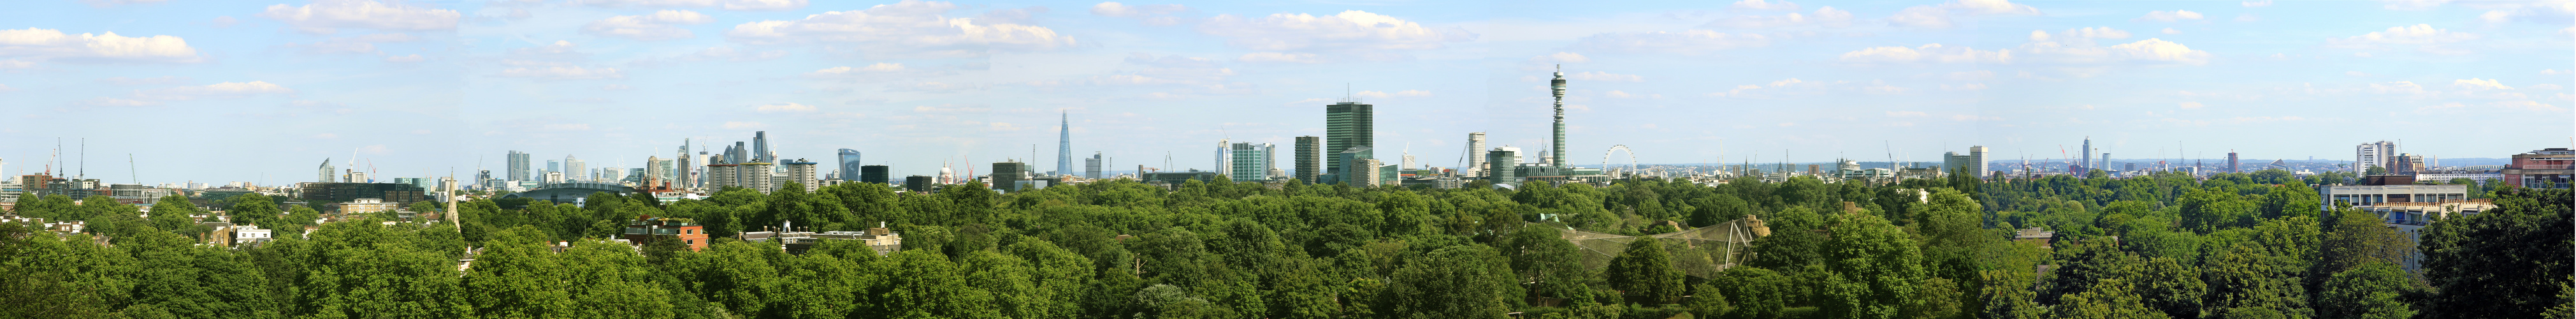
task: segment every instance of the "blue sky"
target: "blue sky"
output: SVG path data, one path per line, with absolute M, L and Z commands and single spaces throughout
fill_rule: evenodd
M 941 163 L 1027 158 L 1035 144 L 1038 167 L 1053 167 L 1058 113 L 1071 114 L 1076 153 L 1103 152 L 1121 167 L 1206 168 L 1219 139 L 1291 145 L 1293 136 L 1322 134 L 1321 106 L 1349 93 L 1377 105 L 1379 155 L 1410 152 L 1429 165 L 1456 166 L 1466 132 L 1489 132 L 1493 144 L 1544 149 L 1550 110 L 1545 84 L 1551 65 L 1562 65 L 1571 80 L 1568 117 L 1573 162 L 1598 166 L 1600 150 L 1624 144 L 1646 163 L 1838 158 L 1936 160 L 1939 152 L 1986 144 L 2005 158 L 2055 159 L 2088 135 L 2117 158 L 2174 157 L 2178 145 L 2202 158 L 2237 150 L 2249 158 L 2349 158 L 2354 144 L 2404 139 L 2406 151 L 2449 158 L 2492 157 L 2570 144 L 2576 65 L 2576 5 L 2568 1 L 1821 1 L 1575 2 L 1571 1 L 877 2 L 783 0 L 203 1 L 191 0 L 23 1 L 0 16 L 0 142 L 8 174 L 40 172 L 56 138 L 88 141 L 94 177 L 116 182 L 305 181 L 322 158 L 366 160 L 383 178 L 498 170 L 507 150 L 527 151 L 541 159 L 577 156 L 597 167 L 637 167 L 646 156 L 669 156 L 682 139 L 729 144 L 765 129 L 782 157 L 827 161 L 835 148 L 853 148 L 902 175 L 933 173 Z M 136 157 L 137 174 L 111 168 L 124 153 Z

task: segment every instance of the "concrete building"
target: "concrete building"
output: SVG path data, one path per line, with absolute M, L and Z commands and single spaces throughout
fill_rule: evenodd
M 1337 103 L 1326 106 L 1326 129 L 1325 152 L 1339 156 L 1343 153 L 1352 153 L 1359 159 L 1373 159 L 1373 105 L 1360 103 L 1355 99 L 1346 99 Z M 1337 160 L 1326 164 L 1325 174 L 1341 174 L 1349 161 Z
M 786 178 L 775 182 L 781 184 L 793 182 L 798 184 L 809 192 L 819 188 L 820 182 L 817 167 L 818 163 L 799 159 L 787 161 L 780 163 L 786 167 Z M 772 189 L 784 189 L 782 187 Z
M 564 173 L 560 172 L 545 172 L 541 182 L 545 184 L 554 184 L 567 182 L 567 179 Z
M 2511 160 L 2501 173 L 2504 181 L 2527 188 L 2548 189 L 2566 189 L 2571 187 L 2571 178 L 2576 178 L 2576 169 L 2570 166 L 2576 164 L 2576 151 L 2568 148 L 2546 148 L 2512 156 Z
M 2391 158 L 2389 165 L 2391 174 L 2415 174 L 2421 171 L 2426 171 L 2430 169 L 2426 164 L 2426 156 L 2409 153 L 2402 153 Z
M 2385 225 L 2396 229 L 2402 235 L 2419 241 L 2423 228 L 2441 220 L 2479 214 L 2484 212 L 2496 210 L 2497 206 L 2489 199 L 2432 202 L 2386 203 L 2355 208 L 2381 217 Z M 2422 272 L 2421 264 L 2423 257 L 2420 251 L 2411 251 L 2400 264 L 2403 269 L 2418 274 Z
M 1227 152 L 1230 156 L 1227 174 L 1232 181 L 1253 181 L 1268 180 L 1268 171 L 1275 168 L 1274 155 L 1276 145 L 1264 143 L 1233 143 Z
M 329 159 L 326 158 L 319 166 L 317 177 L 314 181 L 324 183 L 338 182 L 336 168 L 331 164 Z
M 1458 175 L 1470 178 L 1481 178 L 1485 176 L 1481 175 L 1486 171 L 1485 156 L 1478 154 L 1486 149 L 1486 132 L 1472 132 L 1468 134 L 1467 150 L 1469 154 L 1468 158 L 1468 162 L 1465 168 L 1461 169 Z
M 507 157 L 507 167 L 505 171 L 508 180 L 515 181 L 523 181 L 530 180 L 533 176 L 530 165 L 530 154 L 513 150 L 508 152 Z
M 711 236 L 705 232 L 703 225 L 694 222 L 694 220 L 682 218 L 664 218 L 642 217 L 627 222 L 619 238 L 636 245 L 648 245 L 654 241 L 662 239 L 676 240 L 693 251 L 702 250 L 708 246 Z
M 1083 175 L 1085 179 L 1097 179 L 1101 178 L 1104 165 L 1102 156 L 1099 152 L 1095 152 L 1095 154 L 1085 160 L 1085 169 Z
M 1375 166 L 1357 166 L 1363 161 L 1373 159 L 1368 156 L 1373 150 L 1369 147 L 1348 148 L 1335 154 L 1332 164 L 1342 168 L 1338 169 L 1328 169 L 1331 175 L 1324 178 L 1328 184 L 1349 184 L 1355 186 L 1365 186 L 1366 184 L 1352 183 L 1360 177 L 1356 175 L 1372 174 L 1368 169 Z
M 2355 206 L 2372 206 L 2390 203 L 2425 203 L 2467 200 L 2467 185 L 2419 185 L 2397 184 L 2395 185 L 2375 185 L 2319 186 L 2318 190 L 2321 201 L 2321 208 L 2331 209 L 2340 204 L 2349 204 Z
M 1319 183 L 1324 182 L 1318 178 L 1323 175 L 1325 145 L 1322 145 L 1322 139 L 1316 136 L 1295 136 L 1294 175 L 1296 179 L 1311 183 Z
M 358 198 L 351 201 L 338 204 L 338 213 L 343 214 L 361 214 L 392 211 L 397 210 L 400 204 L 393 202 L 389 202 L 382 199 L 374 198 Z
M 2395 143 L 2387 141 L 2379 141 L 2377 142 L 2360 144 L 2356 148 L 2356 158 L 2351 167 L 2353 173 L 2365 173 L 2369 167 L 2379 167 L 2386 168 L 2391 160 L 2398 154 L 2396 151 L 2397 147 Z
M 564 171 L 566 179 L 586 181 L 593 180 L 586 162 L 568 155 L 564 161 Z

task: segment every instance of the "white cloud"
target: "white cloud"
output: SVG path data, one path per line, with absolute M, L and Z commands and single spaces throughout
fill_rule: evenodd
M 1796 4 L 1785 1 L 1771 2 L 1767 2 L 1764 0 L 1742 0 L 1733 3 L 1730 8 L 1738 9 L 1761 10 L 1777 10 L 1792 11 L 1799 10 L 1801 7 Z
M 137 92 L 135 97 L 156 100 L 190 100 L 202 98 L 233 98 L 264 94 L 294 94 L 295 90 L 275 84 L 262 81 L 252 81 L 250 82 L 227 82 L 201 86 L 184 86 Z
M 2160 61 L 2175 62 L 2198 65 L 2207 63 L 2210 54 L 2205 51 L 2195 50 L 2177 43 L 2152 38 L 2131 43 L 2116 45 L 2110 47 L 2113 57 L 2134 60 Z
M 2540 74 L 2546 75 L 2550 75 L 2567 74 L 2567 71 L 2563 71 L 2552 69 L 2545 69 L 2541 71 L 2540 70 Z
M 1237 58 L 1237 61 L 1244 62 L 1269 62 L 1292 63 L 1321 63 L 1316 54 L 1308 53 L 1254 52 L 1245 54 Z
M 1850 83 L 1839 81 L 1834 82 L 1804 81 L 1795 77 L 1763 84 L 1754 84 L 1740 85 L 1725 92 L 1710 93 L 1709 96 L 1748 98 L 1762 98 L 1787 95 L 1815 94 L 1825 92 L 1829 85 L 1842 85 Z
M 904 55 L 913 54 L 960 57 L 980 57 L 994 51 L 1026 52 L 1055 50 L 1075 46 L 1075 40 L 1044 27 L 1003 23 L 983 23 L 970 18 L 951 18 L 941 15 L 958 7 L 952 3 L 906 0 L 895 4 L 874 6 L 865 10 L 839 11 L 810 15 L 798 20 L 770 20 L 739 24 L 727 33 L 729 40 L 755 44 L 816 43 L 852 45 L 860 51 Z
M 2071 29 L 2052 34 L 2042 31 L 2034 30 L 2030 36 L 2030 41 L 2036 42 L 2047 41 L 2063 41 L 2074 42 L 2081 41 L 2081 44 L 2090 45 L 2089 39 L 2123 39 L 2132 36 L 2130 32 L 2104 27 L 2090 27 L 2086 28 Z
M 2029 37 L 2031 41 L 2019 47 L 2022 54 L 2034 61 L 2079 64 L 2093 64 L 2126 61 L 2159 61 L 2198 65 L 2206 63 L 2211 54 L 2205 51 L 2192 49 L 2185 45 L 2154 38 L 2119 45 L 2100 46 L 2093 40 L 2102 39 L 2121 39 L 2130 37 L 2132 33 L 2106 27 L 2093 27 L 2068 30 L 2054 33 L 2034 30 Z
M 2431 27 L 2427 24 L 2418 24 L 2410 26 L 2391 27 L 2384 31 L 2367 33 L 2363 35 L 2329 40 L 2330 43 L 2350 47 L 2364 47 L 2383 44 L 2412 45 L 2422 45 L 2451 43 L 2472 40 L 2480 38 L 2477 34 L 2450 31 Z
M 789 112 L 812 112 L 817 110 L 815 107 L 796 103 L 780 103 L 776 104 L 769 104 L 757 106 L 756 111 L 764 113 Z
M 1994 75 L 1993 71 L 1981 70 L 1971 71 L 1953 72 L 1946 74 L 1946 77 L 1953 80 L 1978 81 L 1992 79 Z
M 2182 32 L 2173 28 L 2164 28 L 2160 33 L 2167 34 L 2178 34 L 2182 33 Z
M 283 4 L 269 6 L 260 16 L 280 21 L 304 31 L 315 33 L 333 33 L 338 28 L 360 28 L 396 31 L 454 30 L 462 14 L 453 10 L 420 8 L 397 3 L 388 4 L 372 0 L 316 0 L 311 3 L 300 7 Z
M 13 59 L 0 59 L 0 69 L 20 69 L 33 68 L 34 62 Z
M 2374 93 L 2385 94 L 2393 94 L 2424 95 L 2428 93 L 2423 87 L 2410 81 L 2395 81 L 2397 82 L 2374 83 L 2368 85 Z
M 722 128 L 729 129 L 757 129 L 766 127 L 766 125 L 759 122 L 737 121 L 727 121 L 721 125 Z
M 413 55 L 399 56 L 388 56 L 383 60 L 389 62 L 417 62 L 424 61 L 426 58 L 418 54 L 411 54 Z
M 1797 13 L 1789 13 L 1777 16 L 1745 15 L 1726 17 L 1707 23 L 1702 27 L 1721 28 L 1769 28 L 1808 25 L 1818 25 L 1832 27 L 1841 27 L 1849 25 L 1853 17 L 1850 12 L 1826 6 L 1818 9 L 1813 15 L 1804 15 Z
M 589 6 L 614 8 L 630 6 L 647 7 L 720 7 L 727 10 L 772 11 L 802 9 L 808 5 L 808 0 L 574 0 L 569 3 Z
M 1552 54 L 1532 57 L 1529 61 L 1547 63 L 1582 63 L 1589 62 L 1590 59 L 1580 54 L 1568 52 L 1559 52 Z
M 661 10 L 652 14 L 633 16 L 617 16 L 588 23 L 582 28 L 581 33 L 597 36 L 618 37 L 639 40 L 667 40 L 693 38 L 695 34 L 676 25 L 711 23 L 715 20 L 710 16 L 692 11 L 680 10 Z
M 1117 2 L 1102 2 L 1092 7 L 1089 12 L 1094 15 L 1113 17 L 1136 18 L 1179 13 L 1189 11 L 1189 7 L 1174 4 L 1156 5 L 1128 5 Z
M 1654 52 L 1693 55 L 1731 49 L 1768 46 L 1770 38 L 1757 34 L 1732 34 L 1703 30 L 1688 30 L 1679 32 L 1636 32 L 1595 34 L 1581 38 L 1573 47 L 1581 49 L 1615 52 Z
M 2243 1 L 2239 4 L 2244 7 L 2267 7 L 2273 5 L 2273 0 L 2262 0 L 2258 1 Z
M 2185 10 L 2177 10 L 2173 11 L 2152 11 L 2138 18 L 2133 19 L 2132 21 L 2146 21 L 2173 22 L 2181 20 L 2199 20 L 2204 18 L 2203 14 Z
M 20 90 L 18 89 L 4 84 L 0 84 L 0 92 L 12 92 Z
M 2186 101 L 2187 102 L 2180 102 L 2179 107 L 2183 109 L 2197 109 L 2205 107 L 2203 103 Z
M 2515 1 L 2511 2 L 2494 2 L 2480 3 L 2474 7 L 2490 10 L 2478 16 L 2478 20 L 2491 24 L 2501 24 L 2518 20 L 2543 24 L 2564 24 L 2569 22 L 2571 16 L 2576 16 L 2576 1 Z
M 139 78 L 115 77 L 99 80 L 114 85 L 163 85 L 187 82 L 191 81 L 191 78 L 178 76 L 161 76 L 163 77 Z
M 94 7 L 98 7 L 102 8 L 130 4 L 155 4 L 167 1 L 165 0 L 83 0 L 81 1 Z
M 1257 19 L 1231 15 L 1219 15 L 1198 26 L 1199 32 L 1226 38 L 1229 45 L 1257 50 L 1272 51 L 1329 50 L 1417 50 L 1442 48 L 1445 43 L 1471 41 L 1479 36 L 1458 27 L 1439 28 L 1423 26 L 1419 23 L 1368 12 L 1353 10 L 1327 16 L 1317 16 L 1306 14 L 1275 14 Z
M 615 68 L 588 68 L 577 66 L 551 66 L 547 67 L 523 67 L 504 70 L 498 75 L 505 77 L 520 77 L 559 80 L 599 79 L 616 79 L 625 77 L 621 71 Z
M 1891 24 L 1899 26 L 1935 28 L 1947 28 L 1953 25 L 1951 19 L 1953 15 L 1975 16 L 1980 15 L 2040 15 L 2039 10 L 2030 6 L 2013 3 L 2006 0 L 1955 0 L 1938 6 L 1929 5 L 1909 7 L 1887 18 Z
M 2407 10 L 2411 11 L 2424 10 L 2428 10 L 2442 5 L 2452 0 L 2381 0 L 2385 5 L 2382 7 L 2392 10 Z
M 2471 79 L 2460 79 L 2454 81 L 2453 87 L 2458 88 L 2472 90 L 2512 90 L 2514 88 L 2500 84 L 2498 80 L 2473 78 Z
M 873 73 L 886 73 L 899 72 L 906 69 L 902 64 L 896 63 L 876 63 L 862 67 L 856 67 L 844 66 L 822 69 L 808 73 L 809 76 L 822 77 L 827 77 L 850 76 Z
M 59 60 L 69 62 L 155 62 L 178 63 L 197 62 L 201 60 L 196 51 L 179 37 L 160 35 L 145 37 L 132 37 L 120 36 L 112 32 L 98 35 L 88 34 L 69 35 L 53 29 L 30 28 L 17 30 L 0 29 L 0 57 L 25 57 L 40 61 Z
M 1868 48 L 1841 54 L 1840 59 L 1845 62 L 1866 63 L 1908 63 L 1919 62 L 1942 63 L 2011 63 L 2013 58 L 2010 50 L 1983 51 L 1963 46 L 1948 46 L 1935 43 L 1912 48 L 1897 46 Z
M 160 102 L 128 99 L 123 99 L 104 97 L 100 97 L 82 101 L 81 104 L 96 106 L 128 107 L 160 105 Z

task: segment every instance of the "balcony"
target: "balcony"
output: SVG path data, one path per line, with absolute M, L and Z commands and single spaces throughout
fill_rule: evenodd
M 2576 166 L 2576 165 L 2566 164 L 2533 164 L 2529 165 L 2523 165 L 2519 167 L 2508 167 L 2511 169 L 2534 170 L 2566 170 Z

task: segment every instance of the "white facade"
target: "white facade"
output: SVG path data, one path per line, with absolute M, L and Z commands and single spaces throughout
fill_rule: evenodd
M 1264 143 L 1260 144 L 1250 143 L 1233 143 L 1228 149 L 1220 152 L 1227 155 L 1225 174 L 1233 181 L 1256 181 L 1269 179 L 1270 171 L 1275 170 L 1275 145 Z
M 2356 206 L 2374 206 L 2390 203 L 2432 203 L 2446 201 L 2458 201 L 2467 199 L 2467 185 L 2363 185 L 2359 186 L 2319 186 L 2318 190 L 2321 201 L 2321 208 L 2331 209 L 2339 203 L 2350 204 Z
M 2361 144 L 2356 147 L 2356 158 L 2351 168 L 2356 173 L 2365 172 L 2370 167 L 2380 167 L 2385 168 L 2389 165 L 2389 161 L 2397 155 L 2396 150 L 2397 144 L 2387 141 Z

